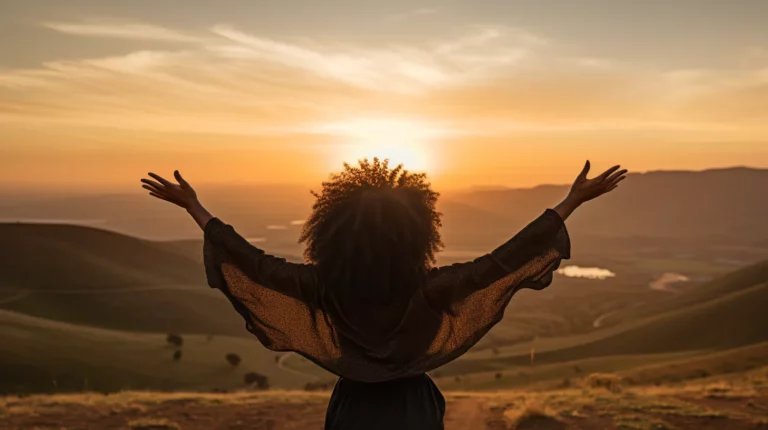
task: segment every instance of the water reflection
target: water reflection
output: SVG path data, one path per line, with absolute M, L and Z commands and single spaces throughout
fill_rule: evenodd
M 583 267 L 572 265 L 557 269 L 557 273 L 569 277 L 579 278 L 596 279 L 600 280 L 615 277 L 615 273 L 609 270 L 597 267 Z

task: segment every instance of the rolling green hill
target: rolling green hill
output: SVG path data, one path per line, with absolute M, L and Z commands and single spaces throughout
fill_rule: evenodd
M 610 316 L 604 320 L 604 324 L 609 325 L 622 321 L 630 321 L 679 309 L 717 299 L 729 294 L 741 291 L 768 281 L 768 260 L 742 268 L 726 274 L 712 281 L 687 291 L 683 294 L 677 295 L 665 301 L 636 307 Z
M 314 377 L 288 370 L 281 370 L 276 359 L 279 355 L 262 347 L 255 338 L 242 338 L 221 336 L 183 335 L 182 356 L 177 362 L 173 358 L 175 349 L 167 343 L 165 334 L 155 334 L 117 331 L 67 324 L 0 310 L 0 393 L 76 391 L 86 389 L 105 391 L 116 391 L 125 389 L 188 390 L 234 389 L 245 387 L 243 376 L 249 372 L 257 372 L 268 377 L 271 386 L 279 388 L 301 388 Z M 224 359 L 227 353 L 237 353 L 243 361 L 235 368 Z
M 625 322 L 616 326 L 586 334 L 557 338 L 542 339 L 501 349 L 496 355 L 486 351 L 470 352 L 460 361 L 448 364 L 444 369 L 444 374 L 461 374 L 473 369 L 491 370 L 530 364 L 530 350 L 535 348 L 535 362 L 543 364 L 563 363 L 593 358 L 650 354 L 681 353 L 688 351 L 714 352 L 743 347 L 768 341 L 768 311 L 768 274 L 765 263 L 760 263 L 725 276 L 684 294 L 679 298 L 657 303 L 657 312 Z M 691 298 L 684 298 L 685 294 L 690 294 Z M 768 355 L 763 362 L 768 363 Z
M 0 249 L 0 268 L 2 287 L 7 289 L 20 288 L 53 290 L 60 289 L 79 289 L 154 286 L 160 284 L 189 285 L 204 285 L 204 271 L 199 264 L 180 255 L 162 250 L 150 242 L 104 230 L 73 225 L 2 223 L 0 227 L 0 235 L 3 239 L 3 245 Z
M 0 308 L 58 321 L 113 329 L 161 333 L 172 332 L 249 336 L 240 317 L 221 293 L 207 286 L 202 264 L 178 253 L 163 249 L 155 243 L 93 228 L 67 225 L 23 224 L 0 224 L 0 233 L 4 246 L 0 248 Z
M 287 356 L 277 365 L 276 354 L 266 350 L 244 329 L 243 321 L 223 295 L 205 284 L 199 241 L 153 242 L 87 227 L 33 224 L 0 224 L 4 245 L 0 252 L 0 389 L 7 392 L 77 390 L 86 387 L 108 391 L 123 389 L 229 389 L 243 386 L 243 374 L 252 371 L 267 375 L 276 387 L 299 388 L 315 378 L 330 378 L 326 374 L 297 356 Z M 474 375 L 477 385 L 458 384 L 466 388 L 496 387 L 496 372 L 517 372 L 517 376 L 501 379 L 510 383 L 523 383 L 529 378 L 520 371 L 530 364 L 530 350 L 535 347 L 537 364 L 548 380 L 560 379 L 576 366 L 590 372 L 627 371 L 652 365 L 638 380 L 650 380 L 657 375 L 668 375 L 665 365 L 696 358 L 706 369 L 717 369 L 726 360 L 768 364 L 764 346 L 734 357 L 727 352 L 768 342 L 768 261 L 741 269 L 675 295 L 650 291 L 643 281 L 626 278 L 618 291 L 612 285 L 577 279 L 562 279 L 543 292 L 524 291 L 511 302 L 507 318 L 474 349 L 459 359 L 438 370 L 449 384 L 454 375 Z M 642 294 L 649 295 L 667 294 L 665 298 L 618 311 L 602 329 L 590 330 L 593 318 L 623 307 Z M 172 360 L 173 349 L 164 342 L 167 332 L 180 332 L 185 339 L 181 361 Z M 242 365 L 234 370 L 222 358 L 229 351 L 245 357 Z

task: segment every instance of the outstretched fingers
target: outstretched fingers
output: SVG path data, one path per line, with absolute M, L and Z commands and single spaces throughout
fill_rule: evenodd
M 595 178 L 595 180 L 600 181 L 604 181 L 613 173 L 620 168 L 620 165 L 615 165 L 604 172 Z
M 140 179 L 143 184 L 143 188 L 151 189 L 147 187 L 150 187 L 159 192 L 163 192 L 164 188 L 164 186 L 154 181 L 147 179 Z
M 166 186 L 174 185 L 173 183 L 156 174 L 149 172 L 148 175 L 155 179 L 163 185 Z
M 621 169 L 623 170 L 618 171 L 607 177 L 605 181 L 608 183 L 612 183 L 613 182 L 617 179 L 625 175 L 628 171 L 627 169 Z

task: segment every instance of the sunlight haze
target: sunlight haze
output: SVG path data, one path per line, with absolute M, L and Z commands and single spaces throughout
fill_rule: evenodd
M 77 186 L 83 189 L 130 189 L 148 170 L 168 173 L 177 168 L 197 182 L 231 182 L 317 184 L 343 164 L 364 157 L 388 158 L 412 170 L 428 172 L 435 185 L 454 189 L 474 184 L 519 187 L 569 182 L 588 157 L 598 169 L 617 161 L 633 171 L 693 169 L 734 166 L 768 167 L 768 31 L 760 18 L 768 15 L 768 3 L 758 1 L 704 2 L 491 1 L 414 3 L 401 1 L 372 4 L 356 2 L 140 1 L 124 2 L 31 0 L 3 2 L 0 6 L 0 144 L 3 187 L 31 189 Z

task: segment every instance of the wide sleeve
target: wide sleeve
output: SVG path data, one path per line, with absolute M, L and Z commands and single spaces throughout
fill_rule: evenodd
M 333 337 L 324 313 L 318 308 L 319 284 L 315 267 L 311 265 L 291 263 L 282 258 L 275 257 L 252 245 L 235 231 L 233 227 L 216 218 L 212 218 L 204 227 L 204 265 L 209 286 L 222 291 L 245 321 L 247 330 L 254 334 L 267 348 L 279 351 L 296 351 L 317 361 L 327 361 L 338 355 L 328 341 Z
M 436 334 L 426 354 L 425 368 L 434 368 L 458 357 L 479 341 L 491 328 L 502 319 L 505 309 L 513 295 L 522 288 L 543 289 L 552 282 L 553 273 L 558 267 L 561 260 L 570 258 L 570 240 L 562 218 L 553 210 L 549 209 L 511 239 L 491 252 L 472 261 L 433 269 L 429 272 L 428 281 L 423 292 L 426 305 L 438 320 Z

